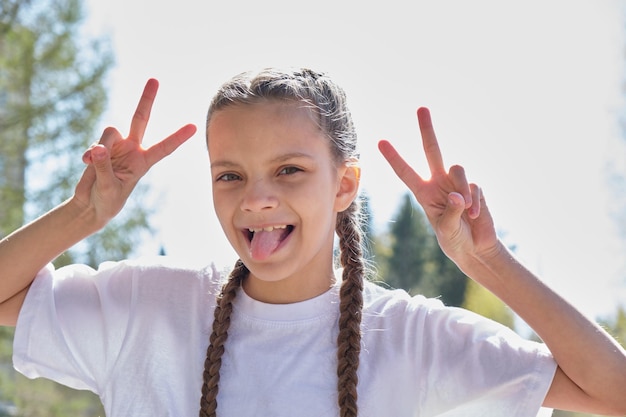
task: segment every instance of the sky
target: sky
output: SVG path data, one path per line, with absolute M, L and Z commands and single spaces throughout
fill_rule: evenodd
M 345 88 L 359 136 L 363 172 L 362 188 L 370 196 L 376 230 L 387 231 L 406 189 L 376 150 L 378 139 L 389 139 L 420 173 L 427 174 L 414 111 L 422 105 L 430 108 L 446 164 L 463 164 L 470 180 L 482 186 L 504 242 L 514 247 L 523 263 L 584 312 L 597 318 L 613 314 L 617 304 L 626 304 L 626 236 L 619 237 L 617 221 L 611 215 L 626 199 L 625 186 L 609 187 L 609 179 L 616 174 L 626 176 L 626 139 L 622 139 L 617 117 L 626 109 L 623 98 L 626 15 L 621 1 L 544 0 L 502 1 L 429 0 L 370 2 L 323 0 L 298 5 L 288 0 L 193 1 L 159 2 L 144 0 L 87 0 L 85 34 L 109 37 L 116 61 L 108 78 L 109 106 L 102 118 L 102 127 L 113 125 L 125 133 L 146 79 L 156 77 L 161 85 L 144 144 L 152 144 L 188 122 L 198 124 L 199 132 L 174 154 L 154 167 L 144 180 L 151 188 L 155 236 L 136 250 L 136 256 L 156 253 L 162 244 L 167 253 L 200 265 L 214 259 L 219 265 L 230 265 L 236 259 L 215 217 L 211 199 L 208 159 L 204 139 L 204 124 L 208 103 L 220 84 L 241 71 L 269 66 L 307 66 L 327 72 Z

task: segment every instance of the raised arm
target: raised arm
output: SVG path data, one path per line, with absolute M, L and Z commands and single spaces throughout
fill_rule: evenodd
M 543 283 L 526 268 L 518 262 L 497 237 L 493 221 L 480 188 L 468 182 L 463 168 L 455 165 L 446 171 L 428 110 L 420 107 L 418 115 L 423 146 L 430 170 L 431 179 L 425 179 L 412 169 L 387 141 L 380 141 L 379 149 L 403 182 L 408 186 L 422 206 L 436 234 L 442 250 L 471 278 L 494 293 L 526 321 L 548 346 L 558 364 L 558 369 L 544 405 L 552 408 L 621 416 L 626 415 L 626 353 L 613 338 Z
M 87 166 L 71 198 L 36 220 L 19 229 L 0 241 L 0 325 L 14 326 L 22 304 L 32 280 L 43 267 L 76 243 L 103 228 L 122 208 L 140 178 L 156 163 L 171 153 L 195 133 L 195 126 L 187 125 L 151 147 L 144 149 L 141 145 L 152 107 L 158 88 L 158 82 L 152 79 L 147 82 L 132 119 L 129 135 L 125 139 L 114 127 L 105 129 L 100 140 L 85 152 L 83 159 Z

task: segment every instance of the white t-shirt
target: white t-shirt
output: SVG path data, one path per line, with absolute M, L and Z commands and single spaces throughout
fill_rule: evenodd
M 177 266 L 165 258 L 104 264 L 96 271 L 84 266 L 42 270 L 31 287 L 19 317 L 14 342 L 14 367 L 29 378 L 44 377 L 78 389 L 89 389 L 100 396 L 108 417 L 198 416 L 204 362 L 221 274 L 213 267 L 197 270 Z M 440 301 L 387 290 L 368 282 L 364 291 L 363 332 L 359 371 L 358 399 L 359 417 L 406 416 L 536 416 L 551 383 L 556 365 L 544 345 L 526 341 L 507 328 L 462 309 L 444 307 Z M 266 416 L 337 416 L 337 356 L 338 286 L 326 293 L 301 303 L 278 305 L 263 304 L 238 291 L 221 372 L 218 408 L 219 417 Z

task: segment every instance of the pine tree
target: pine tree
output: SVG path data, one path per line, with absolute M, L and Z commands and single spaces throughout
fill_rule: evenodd
M 433 231 L 423 211 L 417 205 L 411 194 L 407 193 L 404 197 L 389 234 L 390 243 L 390 254 L 386 255 L 383 280 L 392 287 L 404 289 L 414 294 L 419 293 L 429 297 L 440 297 L 446 305 L 459 306 L 463 303 L 468 279 L 448 257 L 440 249 Z
M 386 274 L 383 278 L 386 283 L 392 287 L 399 288 L 412 292 L 418 288 L 421 283 L 432 251 L 433 237 L 428 231 L 424 215 L 416 208 L 413 197 L 407 193 L 403 199 L 395 219 L 390 228 L 391 252 L 386 262 Z

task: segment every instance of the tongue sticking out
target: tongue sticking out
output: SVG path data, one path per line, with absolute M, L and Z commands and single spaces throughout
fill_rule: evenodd
M 250 250 L 251 255 L 254 259 L 263 260 L 267 258 L 279 245 L 289 233 L 288 227 L 283 229 L 275 229 L 271 231 L 263 231 L 255 232 L 252 238 Z

